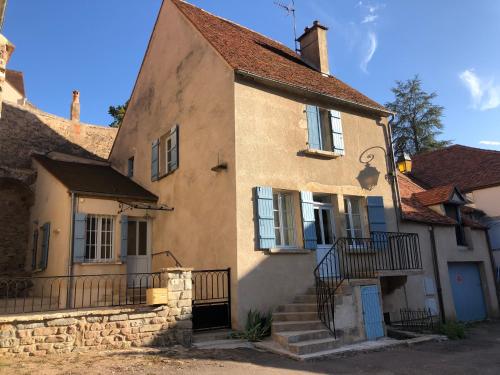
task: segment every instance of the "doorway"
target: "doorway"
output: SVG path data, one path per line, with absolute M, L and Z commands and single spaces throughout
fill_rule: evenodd
M 149 226 L 146 219 L 132 218 L 129 217 L 128 221 L 127 246 L 127 264 L 128 286 L 132 288 L 143 288 L 148 286 L 149 278 L 149 274 L 151 271 L 151 256 L 150 245 Z
M 318 265 L 321 261 L 332 248 L 335 242 L 335 235 L 334 214 L 333 205 L 327 201 L 330 201 L 323 196 L 315 197 L 314 198 L 314 208 L 315 222 L 317 241 L 317 248 L 316 252 L 317 262 Z M 336 261 L 335 263 L 337 266 L 330 270 L 328 275 L 321 275 L 324 276 L 334 276 L 338 274 L 338 265 Z

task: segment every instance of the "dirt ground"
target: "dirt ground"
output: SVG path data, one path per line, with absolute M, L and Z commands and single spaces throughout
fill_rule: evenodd
M 174 348 L 161 353 L 150 351 L 109 352 L 62 355 L 54 355 L 38 358 L 22 358 L 4 359 L 0 360 L 0 374 L 121 374 L 191 374 L 195 373 L 210 374 L 310 374 L 363 374 L 378 375 L 401 374 L 427 374 L 450 375 L 467 374 L 496 375 L 500 374 L 500 322 L 479 324 L 468 332 L 468 338 L 464 340 L 417 345 L 412 347 L 402 347 L 385 351 L 359 354 L 342 358 L 330 358 L 304 363 L 297 362 L 272 354 L 249 349 L 223 350 L 198 350 L 179 348 Z

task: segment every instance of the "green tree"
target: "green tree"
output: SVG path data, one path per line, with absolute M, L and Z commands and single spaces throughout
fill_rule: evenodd
M 442 134 L 443 126 L 441 119 L 443 115 L 444 107 L 434 104 L 433 101 L 437 96 L 436 92 L 428 93 L 423 90 L 421 81 L 417 74 L 415 77 L 406 81 L 396 81 L 396 86 L 391 89 L 395 97 L 394 101 L 385 104 L 387 108 L 396 113 L 395 119 L 392 124 L 393 138 L 393 145 L 396 156 L 399 156 L 405 153 L 412 155 L 425 151 L 445 147 L 451 144 L 451 141 L 445 140 L 438 140 L 437 137 Z
M 118 127 L 120 126 L 122 122 L 129 104 L 130 100 L 126 100 L 125 104 L 116 106 L 110 106 L 108 112 L 109 115 L 113 117 L 113 122 L 108 126 L 113 127 Z

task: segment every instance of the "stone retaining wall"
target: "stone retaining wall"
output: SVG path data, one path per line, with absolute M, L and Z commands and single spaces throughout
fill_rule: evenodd
M 64 311 L 49 313 L 15 315 L 0 317 L 0 355 L 30 355 L 39 356 L 51 353 L 65 353 L 75 351 L 81 351 L 111 349 L 122 349 L 145 346 L 168 346 L 178 344 L 190 347 L 192 338 L 191 291 L 191 271 L 177 268 L 162 270 L 162 287 L 168 288 L 169 304 L 158 306 L 135 306 L 128 308 L 108 308 L 74 311 Z

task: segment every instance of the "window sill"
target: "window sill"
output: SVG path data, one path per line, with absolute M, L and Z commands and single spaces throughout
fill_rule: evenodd
M 378 250 L 374 248 L 368 248 L 354 245 L 350 245 L 348 248 L 347 252 L 351 254 L 374 254 L 380 251 L 383 251 L 383 249 Z
M 311 156 L 326 159 L 335 159 L 340 157 L 341 155 L 337 153 L 330 151 L 321 150 L 317 149 L 306 149 L 302 151 L 303 154 L 307 156 Z
M 179 169 L 177 168 L 173 170 L 166 173 L 160 174 L 156 180 L 157 181 L 158 181 L 168 176 L 173 174 L 174 173 Z
M 470 247 L 465 245 L 458 245 L 458 250 L 461 251 L 471 251 L 474 249 Z
M 121 265 L 125 263 L 112 261 L 108 262 L 104 261 L 97 261 L 95 262 L 88 262 L 74 263 L 83 266 L 102 265 Z
M 301 248 L 272 248 L 267 251 L 271 254 L 308 254 L 312 252 L 312 250 Z

